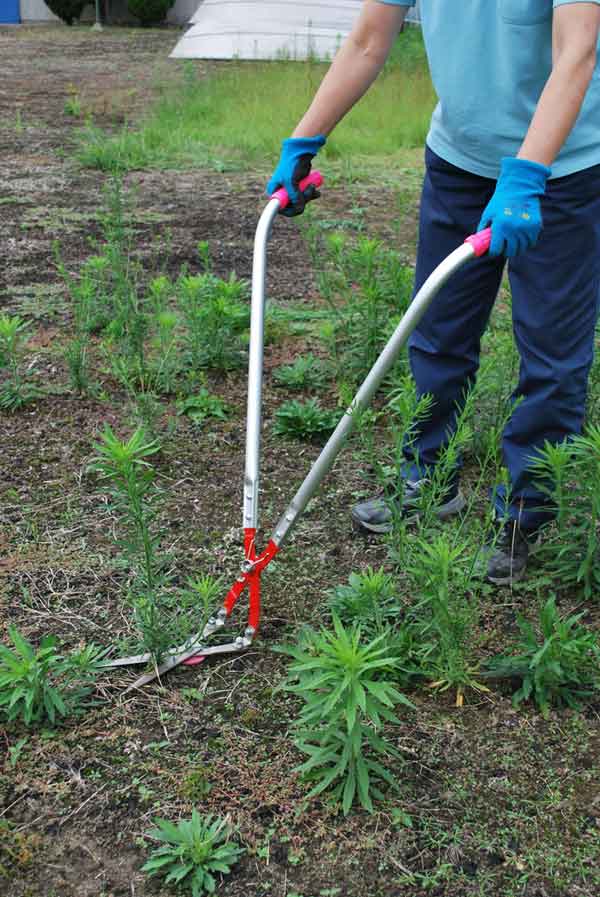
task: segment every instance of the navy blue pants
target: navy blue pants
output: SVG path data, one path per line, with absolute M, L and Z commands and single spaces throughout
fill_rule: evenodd
M 511 492 L 507 497 L 500 488 L 493 490 L 497 513 L 519 521 L 522 529 L 534 529 L 548 519 L 547 499 L 535 486 L 529 462 L 546 440 L 555 443 L 582 431 L 588 376 L 592 361 L 600 282 L 600 165 L 550 181 L 542 201 L 543 229 L 535 247 L 509 262 L 508 271 L 512 295 L 514 337 L 520 356 L 519 382 L 512 399 L 521 398 L 503 433 L 503 457 L 510 476 Z M 446 443 L 467 390 L 474 382 L 479 363 L 480 341 L 500 285 L 505 258 L 483 258 L 466 265 L 442 288 L 409 341 L 410 364 L 419 395 L 430 392 L 435 400 L 431 417 L 422 423 L 416 441 L 405 449 L 409 477 L 417 479 L 435 464 L 440 450 Z M 415 290 L 419 289 L 433 269 L 477 227 L 480 217 L 496 186 L 496 181 L 471 174 L 448 163 L 426 148 L 426 174 L 422 193 Z

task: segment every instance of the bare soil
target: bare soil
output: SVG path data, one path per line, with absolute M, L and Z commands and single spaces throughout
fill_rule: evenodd
M 402 754 L 401 796 L 385 802 L 372 817 L 357 809 L 345 819 L 326 801 L 305 801 L 306 789 L 292 770 L 299 760 L 287 734 L 294 704 L 276 687 L 284 675 L 286 661 L 271 648 L 303 622 L 325 621 L 324 595 L 353 571 L 386 563 L 386 547 L 354 536 L 347 508 L 370 487 L 353 451 L 344 454 L 264 582 L 264 619 L 259 639 L 245 655 L 176 670 L 159 685 L 122 697 L 133 672 L 106 675 L 95 710 L 50 732 L 0 727 L 0 893 L 13 897 L 139 897 L 166 892 L 139 872 L 148 852 L 140 840 L 156 815 L 176 819 L 197 808 L 230 815 L 248 852 L 218 889 L 221 894 L 295 897 L 442 897 L 593 897 L 599 893 L 600 802 L 598 705 L 589 705 L 584 715 L 516 713 L 502 692 L 473 697 L 458 711 L 450 696 L 422 692 L 411 696 L 419 708 L 390 734 Z M 78 167 L 71 154 L 81 121 L 65 114 L 65 100 L 75 89 L 98 126 L 113 127 L 144 112 L 158 85 L 173 76 L 167 57 L 178 32 L 110 29 L 100 36 L 81 28 L 0 29 L 0 216 L 3 250 L 0 266 L 0 311 L 22 314 L 35 325 L 28 350 L 31 375 L 46 389 L 43 398 L 13 415 L 0 415 L 0 627 L 15 623 L 34 641 L 52 631 L 69 645 L 116 643 L 130 635 L 132 624 L 122 600 L 123 576 L 110 534 L 115 522 L 98 481 L 87 472 L 95 441 L 106 422 L 123 435 L 132 429 L 128 397 L 104 375 L 102 395 L 85 399 L 70 391 L 62 348 L 72 329 L 72 310 L 53 256 L 55 240 L 69 269 L 76 272 L 98 237 L 105 175 Z M 160 521 L 180 579 L 202 570 L 234 580 L 241 557 L 241 484 L 244 450 L 245 375 L 210 376 L 209 386 L 237 410 L 233 418 L 199 430 L 181 418 L 156 461 L 165 498 Z M 129 174 L 125 182 L 134 198 L 137 256 L 148 266 L 162 244 L 167 274 L 198 269 L 197 243 L 208 241 L 216 275 L 250 277 L 252 246 L 266 172 L 143 171 Z M 319 448 L 276 440 L 269 425 L 283 394 L 270 380 L 271 368 L 312 345 L 304 338 L 272 345 L 267 351 L 261 516 L 268 534 Z M 416 227 L 416 190 L 407 188 L 399 224 L 396 192 L 388 186 L 371 193 L 366 183 L 350 195 L 341 187 L 324 192 L 319 214 L 332 220 L 350 215 L 359 202 L 366 231 L 392 241 L 412 260 Z M 320 302 L 306 244 L 295 222 L 277 220 L 269 250 L 268 296 L 280 303 Z M 497 639 L 532 596 L 518 591 L 491 598 L 486 613 L 489 640 Z M 166 431 L 175 407 L 165 400 L 162 424 Z M 413 819 L 410 827 L 393 814 L 398 806 Z M 410 183 L 420 171 L 415 153 Z M 13 748 L 27 738 L 16 760 Z

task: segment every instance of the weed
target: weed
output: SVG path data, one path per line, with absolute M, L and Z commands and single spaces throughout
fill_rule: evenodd
M 330 434 L 334 430 L 339 418 L 340 413 L 322 408 L 316 399 L 312 398 L 304 402 L 293 400 L 282 404 L 276 412 L 273 430 L 275 434 L 302 440 L 318 439 Z
M 224 371 L 237 367 L 242 363 L 244 356 L 244 337 L 249 325 L 249 306 L 243 300 L 247 298 L 248 286 L 233 275 L 225 282 L 209 273 L 194 276 L 182 274 L 176 284 L 178 303 L 186 328 L 184 342 L 187 352 L 189 366 L 194 370 L 206 367 Z
M 421 668 L 435 689 L 456 688 L 456 706 L 462 706 L 465 689 L 472 688 L 483 692 L 488 690 L 477 678 L 477 665 L 470 660 L 476 625 L 479 617 L 478 592 L 481 588 L 481 578 L 475 575 L 474 562 L 476 555 L 469 541 L 447 533 L 417 537 L 408 564 L 408 572 L 421 597 L 410 610 L 410 619 L 420 631 L 421 648 L 420 653 Z
M 170 644 L 172 635 L 171 628 L 165 625 L 163 591 L 164 579 L 161 575 L 162 560 L 158 554 L 159 537 L 154 530 L 156 492 L 153 485 L 154 472 L 147 460 L 159 450 L 156 443 L 146 441 L 143 429 L 138 428 L 127 441 L 119 440 L 108 425 L 101 436 L 102 442 L 95 445 L 97 458 L 90 468 L 110 483 L 110 494 L 123 522 L 126 535 L 119 541 L 133 568 L 132 597 L 136 619 L 144 644 L 158 658 Z
M 402 374 L 396 376 L 386 404 L 381 412 L 370 410 L 356 416 L 356 430 L 361 441 L 361 449 L 366 461 L 373 469 L 376 481 L 386 500 L 392 516 L 392 536 L 395 550 L 398 554 L 398 564 L 402 565 L 406 541 L 403 537 L 404 527 L 401 511 L 406 467 L 405 453 L 415 441 L 420 421 L 430 414 L 433 402 L 432 397 L 426 394 L 418 398 L 410 375 Z M 390 439 L 384 444 L 383 455 L 376 441 L 378 434 L 375 426 L 382 417 L 387 421 L 390 429 Z
M 39 834 L 14 831 L 14 824 L 4 819 L 0 819 L 0 878 L 4 878 L 14 882 L 14 874 L 16 869 L 21 870 L 27 869 L 34 864 L 35 860 L 39 856 L 42 845 L 42 840 Z
M 137 626 L 146 649 L 157 659 L 173 644 L 183 641 L 199 628 L 198 605 L 200 601 L 205 619 L 209 616 L 208 598 L 216 588 L 216 579 L 206 576 L 189 582 L 184 588 L 174 589 L 170 586 L 170 578 L 165 571 L 165 558 L 159 551 L 161 535 L 156 524 L 157 505 L 160 495 L 154 484 L 155 474 L 148 459 L 160 449 L 155 442 L 147 442 L 144 429 L 138 428 L 127 441 L 120 441 L 107 425 L 101 436 L 101 442 L 95 445 L 97 458 L 89 467 L 109 483 L 109 492 L 123 524 L 124 536 L 119 541 L 133 572 L 129 590 Z
M 188 416 L 195 425 L 201 425 L 207 418 L 214 418 L 222 420 L 226 420 L 229 414 L 228 406 L 217 396 L 210 394 L 206 388 L 202 387 L 198 393 L 183 399 L 177 402 L 177 414 Z
M 513 704 L 517 706 L 531 697 L 544 716 L 548 717 L 551 705 L 578 708 L 582 699 L 589 696 L 600 687 L 599 665 L 600 651 L 595 635 L 579 623 L 582 613 L 561 619 L 556 606 L 555 597 L 551 596 L 541 610 L 539 621 L 540 636 L 532 624 L 520 615 L 517 620 L 521 638 L 513 646 L 514 653 L 499 656 L 490 661 L 489 668 L 492 675 L 521 679 L 521 685 L 513 695 Z
M 334 614 L 333 619 L 334 632 L 307 630 L 301 647 L 288 647 L 281 649 L 293 658 L 285 689 L 301 698 L 304 703 L 297 722 L 294 743 L 309 759 L 297 768 L 308 781 L 316 783 L 308 796 L 314 796 L 331 787 L 334 796 L 341 801 L 344 814 L 348 813 L 356 797 L 368 812 L 373 812 L 372 797 L 382 798 L 382 793 L 376 782 L 384 782 L 394 789 L 398 787 L 392 775 L 375 757 L 398 756 L 396 751 L 379 733 L 385 721 L 399 722 L 392 709 L 400 703 L 412 708 L 410 701 L 391 684 L 399 658 L 386 647 L 384 634 L 364 644 L 359 625 L 347 630 Z
M 8 721 L 20 719 L 29 726 L 47 722 L 52 726 L 60 719 L 81 712 L 84 698 L 92 691 L 92 685 L 98 672 L 101 655 L 100 649 L 90 646 L 68 655 L 61 655 L 55 636 L 46 636 L 37 649 L 12 625 L 8 632 L 15 650 L 0 644 L 0 710 Z
M 212 785 L 210 781 L 211 770 L 204 767 L 196 767 L 187 773 L 182 782 L 180 789 L 182 796 L 195 803 L 199 802 L 209 794 L 212 789 Z
M 326 364 L 311 353 L 298 358 L 291 364 L 276 368 L 273 373 L 274 380 L 277 384 L 294 390 L 309 389 L 316 389 L 322 387 L 326 381 L 328 374 L 328 369 Z
M 9 411 L 14 411 L 41 395 L 41 391 L 24 380 L 20 371 L 20 366 L 24 343 L 29 325 L 17 315 L 13 316 L 2 314 L 0 318 L 0 368 L 6 368 L 8 372 L 7 380 L 0 385 L 0 408 Z
M 165 819 L 157 818 L 153 820 L 157 827 L 147 833 L 147 837 L 160 841 L 163 845 L 153 851 L 141 870 L 152 876 L 160 875 L 166 885 L 175 885 L 191 892 L 192 897 L 199 897 L 206 893 L 213 893 L 216 888 L 216 873 L 227 874 L 245 851 L 229 841 L 231 833 L 226 820 L 210 815 L 203 817 L 193 808 L 191 818 L 175 824 Z
M 532 468 L 539 480 L 540 487 L 547 495 L 555 514 L 555 522 L 546 532 L 538 553 L 546 576 L 550 575 L 564 586 L 581 585 L 585 599 L 592 597 L 600 585 L 600 539 L 598 532 L 600 521 L 600 426 L 590 426 L 586 434 L 557 445 L 546 444 L 532 464 Z
M 364 633 L 371 635 L 379 634 L 386 625 L 396 622 L 400 611 L 398 591 L 391 575 L 384 572 L 383 567 L 375 571 L 370 566 L 364 573 L 351 573 L 347 585 L 336 586 L 329 594 L 329 605 L 332 611 L 345 625 L 360 624 Z
M 9 762 L 12 769 L 14 769 L 18 763 L 22 753 L 27 745 L 29 740 L 26 736 L 17 741 L 14 745 L 10 746 L 8 750 L 9 756 Z
M 175 392 L 177 377 L 180 371 L 181 367 L 177 351 L 177 334 L 178 316 L 167 308 L 157 312 L 154 317 L 150 317 L 150 328 L 154 329 L 153 347 L 154 355 L 151 371 L 146 388 L 165 394 L 170 394 Z
M 196 605 L 199 600 L 204 608 L 210 608 L 215 601 L 219 598 L 223 591 L 224 581 L 222 577 L 216 577 L 209 574 L 203 574 L 187 580 L 186 591 Z
M 126 522 L 128 533 L 127 539 L 123 544 L 134 561 L 139 586 L 151 591 L 157 586 L 159 562 L 156 554 L 157 537 L 152 534 L 151 525 L 153 517 L 152 498 L 154 473 L 147 460 L 159 450 L 157 444 L 146 442 L 143 431 L 138 428 L 126 442 L 119 439 L 107 425 L 101 436 L 101 442 L 95 445 L 97 459 L 90 467 L 111 484 L 110 494 Z
M 355 245 L 348 242 L 345 236 L 331 233 L 325 241 L 330 261 L 330 268 L 321 266 L 322 272 L 320 286 L 322 294 L 328 302 L 332 316 L 332 322 L 324 327 L 322 332 L 331 351 L 338 381 L 353 387 L 365 377 L 372 367 L 410 301 L 412 293 L 413 271 L 402 264 L 397 254 L 385 249 L 379 241 L 360 236 Z
M 73 85 L 69 85 L 68 90 L 68 95 L 64 103 L 63 110 L 66 115 L 76 118 L 81 117 L 82 111 L 81 100 L 77 88 Z

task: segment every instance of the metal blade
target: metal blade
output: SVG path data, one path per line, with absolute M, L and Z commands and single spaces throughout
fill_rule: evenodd
M 169 654 L 175 656 L 180 654 L 187 650 L 190 645 L 197 645 L 199 639 L 204 639 L 208 637 L 225 626 L 227 622 L 227 614 L 222 608 L 218 613 L 207 622 L 202 632 L 198 632 L 189 640 L 177 647 L 172 649 Z M 99 666 L 108 669 L 122 666 L 146 664 L 152 660 L 152 655 L 149 651 L 141 654 L 127 656 L 104 661 Z
M 152 660 L 152 655 L 150 652 L 118 658 L 102 662 L 101 668 L 111 668 L 130 665 L 140 665 L 148 663 Z M 177 656 L 185 651 L 191 646 L 196 646 L 199 644 L 198 639 L 206 636 L 207 626 L 201 636 L 199 632 L 192 638 L 169 652 L 169 656 Z
M 108 669 L 123 666 L 144 664 L 150 661 L 152 656 L 148 651 L 146 653 L 112 659 L 113 660 L 103 661 L 99 666 L 102 668 Z
M 177 666 L 190 657 L 197 655 L 208 656 L 213 654 L 230 653 L 239 652 L 249 646 L 240 640 L 222 645 L 218 645 L 207 647 L 197 643 L 189 647 L 184 651 L 176 655 L 172 655 L 152 671 L 140 677 L 123 692 L 125 694 L 150 682 Z

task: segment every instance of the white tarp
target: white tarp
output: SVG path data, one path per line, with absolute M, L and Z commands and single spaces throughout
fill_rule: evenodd
M 191 27 L 178 42 L 170 56 L 178 58 L 238 59 L 305 59 L 309 57 L 328 59 L 333 57 L 341 41 L 348 33 L 361 8 L 362 0 L 338 0 L 332 3 L 318 2 L 299 3 L 295 0 L 282 0 L 278 2 L 259 2 L 231 0 L 204 0 L 191 20 Z

